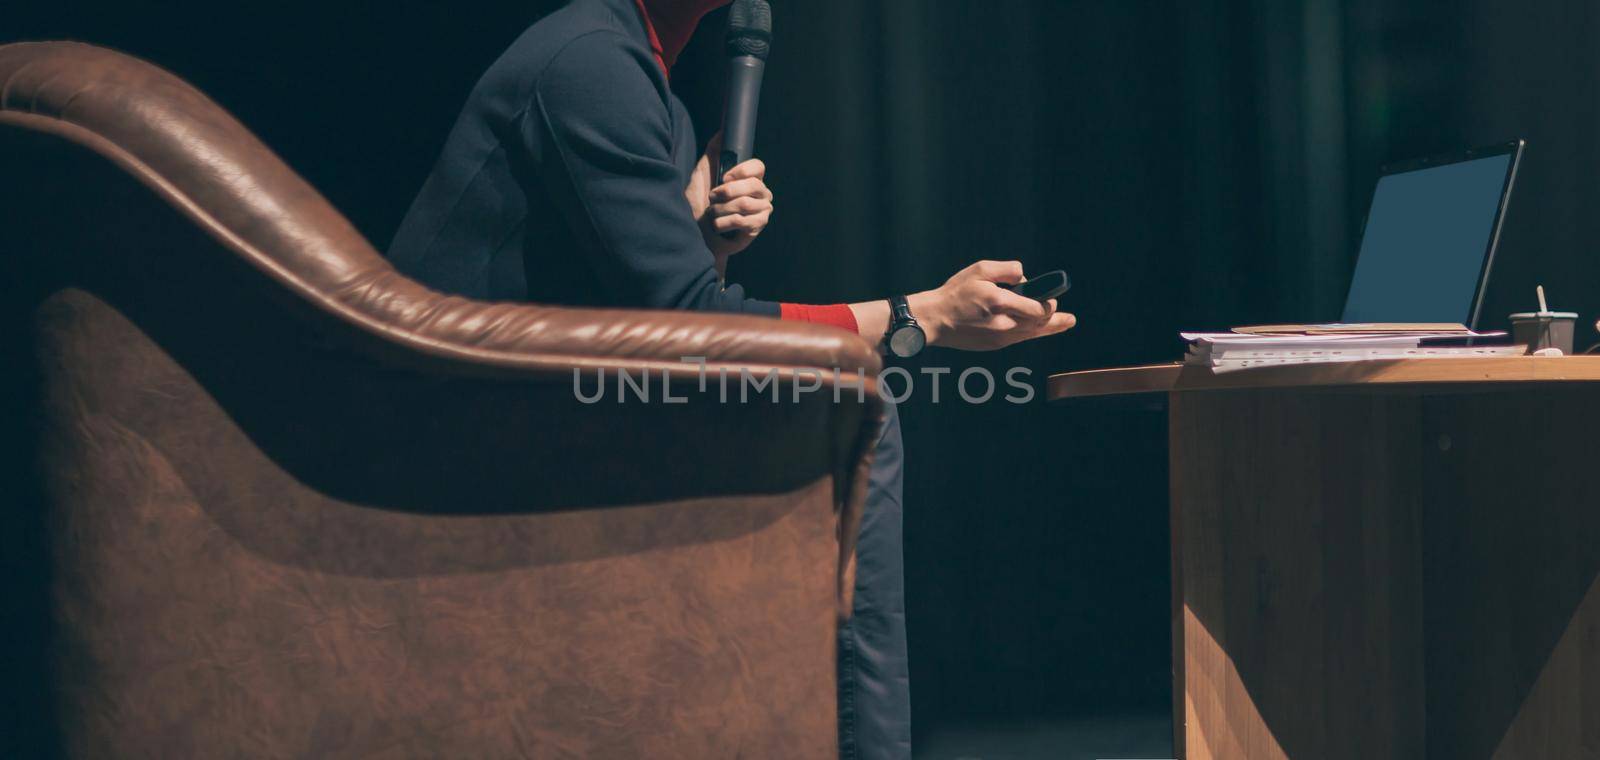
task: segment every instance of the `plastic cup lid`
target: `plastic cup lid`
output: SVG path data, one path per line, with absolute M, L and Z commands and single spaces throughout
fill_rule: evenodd
M 1508 317 L 1513 320 L 1559 319 L 1570 319 L 1575 320 L 1579 317 L 1577 313 L 1569 312 L 1525 312 L 1512 314 Z

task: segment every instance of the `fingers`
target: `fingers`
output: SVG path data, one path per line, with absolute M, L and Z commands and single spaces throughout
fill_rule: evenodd
M 712 202 L 722 202 L 742 197 L 752 197 L 770 201 L 774 196 L 761 178 L 745 178 L 723 184 L 715 188 L 711 192 Z
M 1019 261 L 997 261 L 985 260 L 977 262 L 970 268 L 980 279 L 1003 284 L 1017 284 L 1024 281 L 1023 267 Z
M 1069 313 L 1052 313 L 1046 320 L 1030 321 L 1018 320 L 1006 315 L 998 315 L 992 318 L 987 325 L 993 336 L 991 348 L 1002 348 L 1035 339 L 1060 333 L 1072 328 L 1076 323 L 1076 317 Z
M 753 158 L 737 165 L 723 176 L 722 181 L 725 184 L 744 179 L 763 179 L 766 172 L 766 166 L 761 160 Z
M 998 346 L 1008 346 L 1023 342 L 1064 332 L 1074 327 L 1078 323 L 1074 314 L 1054 311 L 1052 302 L 1049 315 L 1042 319 L 1019 319 L 1006 315 L 998 315 L 992 318 L 988 326 L 995 334 Z
M 756 214 L 723 216 L 715 219 L 713 225 L 716 232 L 721 233 L 736 231 L 752 237 L 760 234 L 770 221 L 771 209 Z
M 711 210 L 714 229 L 720 233 L 735 231 L 747 233 L 752 237 L 760 232 L 769 224 L 774 207 L 771 201 L 748 197 L 742 197 L 723 203 L 712 205 Z
M 718 217 L 732 215 L 751 215 L 773 210 L 773 203 L 769 200 L 745 196 L 723 203 L 716 203 L 709 208 L 713 217 Z
M 1054 314 L 1045 322 L 1038 335 L 1043 336 L 1057 334 L 1073 328 L 1076 324 L 1075 314 L 1059 312 Z
M 1057 334 L 1072 328 L 1077 322 L 1074 314 L 1062 312 L 1055 312 L 1045 319 L 1025 322 L 1018 321 L 1014 336 L 1016 342 Z
M 735 233 L 745 239 L 752 239 L 761 233 L 769 223 L 773 210 L 773 194 L 764 181 L 766 166 L 760 159 L 752 159 L 741 163 L 724 175 L 722 184 L 711 190 L 709 211 L 714 231 L 720 234 Z
M 992 310 L 1009 315 L 1025 322 L 1040 322 L 1050 317 L 1054 309 L 1053 304 L 1042 303 L 1035 299 L 1022 296 L 1008 290 L 996 287 L 992 296 L 993 300 L 991 304 Z
M 1018 329 L 1019 325 L 1018 320 L 1003 314 L 994 316 L 990 319 L 987 325 L 988 329 L 1002 336 L 1009 334 Z
M 764 181 L 767 166 L 758 159 L 751 159 L 740 164 L 725 174 L 723 184 L 711 190 L 710 197 L 712 204 L 709 209 L 713 228 L 718 234 L 737 233 L 747 239 L 756 237 L 766 228 L 773 212 L 773 194 Z

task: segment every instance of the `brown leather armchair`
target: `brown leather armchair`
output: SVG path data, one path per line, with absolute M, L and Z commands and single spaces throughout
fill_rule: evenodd
M 585 310 L 469 301 L 432 292 L 397 274 L 338 212 L 227 113 L 171 74 L 113 51 L 70 42 L 0 45 L 0 171 L 3 181 L 4 340 L 8 417 L 32 454 L 6 473 L 10 527 L 34 537 L 41 569 L 13 598 L 34 601 L 43 653 L 35 680 L 9 687 L 38 692 L 57 752 L 73 757 L 824 757 L 836 751 L 834 630 L 848 608 L 853 549 L 870 446 L 881 413 L 874 390 L 878 360 L 866 341 L 829 327 L 693 313 Z M 719 403 L 714 382 L 704 394 L 686 356 L 704 356 L 709 370 L 776 372 L 783 400 Z M 616 401 L 616 370 L 650 371 L 651 403 Z M 578 402 L 573 379 L 603 371 L 609 387 L 602 403 Z M 846 368 L 796 403 L 790 389 L 813 381 L 804 368 Z M 664 377 L 686 403 L 661 403 Z

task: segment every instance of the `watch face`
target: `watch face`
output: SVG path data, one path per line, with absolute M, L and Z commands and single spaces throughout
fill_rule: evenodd
M 889 348 L 894 355 L 901 358 L 909 358 L 916 355 L 925 347 L 925 333 L 919 326 L 906 326 L 894 330 L 889 339 Z

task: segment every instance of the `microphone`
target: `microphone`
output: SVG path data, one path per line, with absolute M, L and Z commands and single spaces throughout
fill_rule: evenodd
M 765 65 L 770 49 L 772 33 L 771 7 L 768 0 L 734 0 L 729 13 L 729 24 L 726 42 L 726 52 L 729 58 L 730 71 L 719 161 L 719 172 L 713 185 L 721 184 L 721 179 L 737 165 L 753 157 L 756 122 Z

